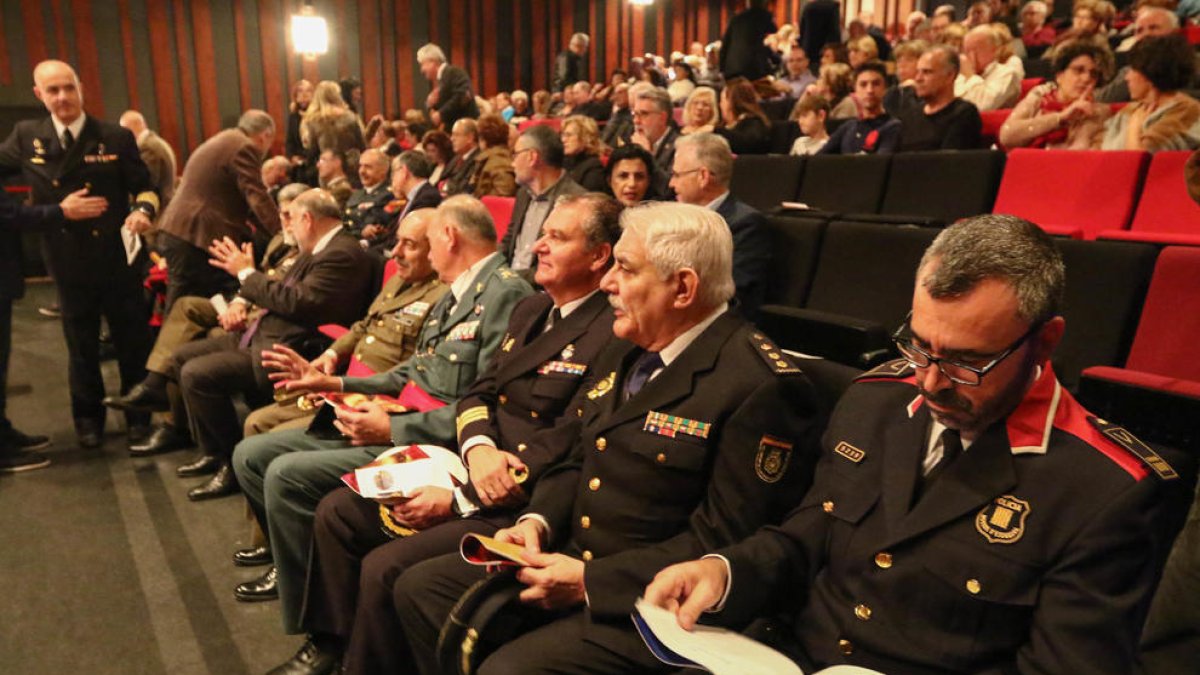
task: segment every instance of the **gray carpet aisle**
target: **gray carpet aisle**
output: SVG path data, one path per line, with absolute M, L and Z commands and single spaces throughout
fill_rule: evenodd
M 265 570 L 233 567 L 229 556 L 248 541 L 241 497 L 192 504 L 184 493 L 197 479 L 177 479 L 172 470 L 190 456 L 189 450 L 136 461 L 128 456 L 121 417 L 110 413 L 104 447 L 93 450 L 77 448 L 70 422 L 65 349 L 59 322 L 39 316 L 36 308 L 53 302 L 53 286 L 37 283 L 14 308 L 14 343 L 9 384 L 9 416 L 22 431 L 51 435 L 54 445 L 45 453 L 53 461 L 49 468 L 18 475 L 0 475 L 0 674 L 17 675 L 74 672 L 126 674 L 260 674 L 290 656 L 302 640 L 282 635 L 276 603 L 242 604 L 232 598 L 233 586 Z M 111 393 L 119 385 L 114 362 L 105 363 L 105 378 Z

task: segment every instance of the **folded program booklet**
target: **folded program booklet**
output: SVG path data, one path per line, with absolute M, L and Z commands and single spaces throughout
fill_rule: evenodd
M 679 626 L 674 613 L 638 599 L 631 617 L 641 637 L 655 657 L 669 665 L 707 671 L 717 675 L 804 675 L 802 669 L 783 654 L 760 642 L 724 628 L 698 625 L 690 632 Z M 823 669 L 813 675 L 883 675 L 875 670 L 843 665 Z
M 406 447 L 397 447 L 387 451 L 371 462 L 342 476 L 343 482 L 360 496 L 373 499 L 384 499 L 411 496 L 414 491 L 423 487 L 436 487 L 451 489 L 468 482 L 468 472 L 458 456 L 445 448 L 432 445 L 411 445 Z
M 525 548 L 520 545 L 499 541 L 491 537 L 478 534 L 466 534 L 460 542 L 460 553 L 466 562 L 477 565 L 505 567 L 522 567 L 526 565 L 521 555 Z

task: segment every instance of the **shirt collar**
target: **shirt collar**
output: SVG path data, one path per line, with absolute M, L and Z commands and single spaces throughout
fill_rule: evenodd
M 455 303 L 461 300 L 462 296 L 464 295 L 480 272 L 498 253 L 492 253 L 473 264 L 453 281 L 450 286 L 450 291 L 454 297 Z
M 440 81 L 442 77 L 444 71 L 448 64 L 444 62 L 439 66 L 436 75 L 436 80 Z
M 559 177 L 541 193 L 534 193 L 531 184 L 528 188 L 532 196 L 534 201 L 546 201 L 548 197 L 547 197 L 559 184 L 568 173 L 564 170 L 560 170 Z
M 730 195 L 730 191 L 728 189 L 713 200 L 706 204 L 706 208 L 713 211 L 717 211 L 723 204 Z
M 384 185 L 385 181 L 381 181 L 374 185 L 369 187 L 364 184 L 363 188 L 363 192 L 368 195 L 370 195 L 374 193 L 378 190 Z
M 69 128 L 74 139 L 78 141 L 84 125 L 86 121 L 86 113 L 81 112 L 80 116 L 69 125 L 64 125 L 62 122 L 52 115 L 51 118 L 57 138 L 61 139 L 65 130 Z
M 144 141 L 153 132 L 149 128 L 145 128 L 136 136 L 136 141 L 140 143 Z
M 323 251 L 323 250 L 342 228 L 343 226 L 339 225 L 333 228 L 320 239 L 313 248 L 312 255 L 316 255 Z
M 418 191 L 422 189 L 422 187 L 428 184 L 428 181 L 423 180 L 406 193 L 407 198 L 409 202 L 413 201 Z
M 678 336 L 658 353 L 665 367 L 679 357 L 692 342 L 720 316 L 728 310 L 728 302 L 723 304 L 701 321 Z
M 558 309 L 560 317 L 564 319 L 590 299 L 594 295 L 599 291 L 597 289 L 577 299 L 556 307 Z

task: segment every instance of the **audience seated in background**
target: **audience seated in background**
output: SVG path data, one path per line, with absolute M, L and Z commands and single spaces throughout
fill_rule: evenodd
M 336 201 L 343 210 L 354 188 L 347 174 L 347 157 L 337 150 L 329 149 L 321 152 L 316 162 L 319 187 L 329 193 Z
M 1134 43 L 1146 38 L 1170 35 L 1178 30 L 1178 19 L 1176 15 L 1164 9 L 1155 7 L 1143 7 L 1138 13 L 1134 25 Z M 1111 82 L 1105 86 L 1097 90 L 1095 97 L 1097 101 L 1107 103 L 1127 102 L 1131 100 L 1128 86 L 1126 82 L 1125 74 L 1130 66 L 1124 65 L 1112 78 Z M 1134 45 L 1130 45 L 1127 51 L 1132 49 Z
M 855 68 L 855 96 L 860 106 L 861 112 L 859 119 L 850 120 L 840 125 L 819 150 L 818 154 L 886 154 L 895 152 L 899 144 L 900 130 L 900 121 L 885 111 L 883 107 L 883 97 L 886 86 L 886 69 L 880 61 L 868 61 Z
M 512 219 L 499 246 L 499 251 L 512 270 L 532 278 L 536 262 L 534 250 L 541 235 L 542 224 L 555 208 L 558 198 L 585 192 L 564 169 L 564 147 L 559 135 L 547 126 L 538 125 L 527 128 L 517 140 L 513 154 L 513 163 L 516 181 L 520 185 L 512 213 Z
M 972 29 L 964 39 L 960 62 L 960 71 L 955 83 L 955 96 L 973 104 L 981 111 L 1010 108 L 1016 103 L 1020 95 L 1022 74 L 1006 63 L 1001 62 L 997 57 L 1004 43 L 998 31 L 990 26 L 984 25 Z
M 929 44 L 922 40 L 910 40 L 897 44 L 893 51 L 895 58 L 895 74 L 896 84 L 889 88 L 884 97 L 884 109 L 894 115 L 898 111 L 904 98 L 915 98 L 913 87 L 919 58 L 928 49 Z
M 848 65 L 853 69 L 869 61 L 879 59 L 879 52 L 878 47 L 874 39 L 869 36 L 864 36 L 859 38 L 850 40 L 847 44 Z
M 744 79 L 729 82 L 721 92 L 719 105 L 723 124 L 717 129 L 716 133 L 726 138 L 734 154 L 767 154 L 770 149 L 770 123 L 758 103 L 754 85 Z
M 518 89 L 513 91 L 510 98 L 511 102 L 511 111 L 502 115 L 507 123 L 517 125 L 524 121 L 528 120 L 532 112 L 529 96 L 527 92 Z
M 512 197 L 516 192 L 516 182 L 513 170 L 513 156 L 509 148 L 509 127 L 499 115 L 485 115 L 476 122 L 480 150 L 474 161 L 475 165 L 475 173 L 471 182 L 474 186 L 474 197 L 490 196 Z
M 1028 147 L 1054 149 L 1088 149 L 1094 146 L 1109 112 L 1106 105 L 1094 102 L 1094 90 L 1103 79 L 1108 52 L 1092 43 L 1084 41 L 1063 44 L 1053 60 L 1054 80 L 1034 87 L 1014 109 L 1000 130 L 999 141 L 1005 148 Z
M 602 159 L 605 148 L 601 142 L 597 124 L 592 118 L 582 115 L 572 115 L 563 121 L 560 136 L 564 150 L 563 168 L 567 170 L 569 176 L 579 185 L 587 191 L 603 191 L 605 186 L 604 171 Z
M 386 209 L 393 199 L 402 195 L 394 195 L 389 189 L 388 180 L 390 163 L 388 157 L 379 150 L 371 149 L 363 152 L 360 158 L 358 170 L 362 188 L 352 192 L 345 205 L 343 224 L 347 232 L 356 238 L 364 238 L 364 228 L 381 229 L 385 228 L 391 216 Z
M 1050 46 L 1054 43 L 1056 35 L 1055 27 L 1047 24 L 1049 8 L 1043 0 L 1031 0 L 1022 7 L 1020 14 L 1021 19 L 1020 28 L 1021 40 L 1026 49 L 1027 54 L 1031 59 L 1039 56 Z
M 808 91 L 820 95 L 830 103 L 831 109 L 829 117 L 833 119 L 849 119 L 858 117 L 858 107 L 852 96 L 853 88 L 853 73 L 851 67 L 844 63 L 839 62 L 826 65 L 822 65 L 816 82 Z
M 532 107 L 533 113 L 530 117 L 530 119 L 540 120 L 547 119 L 553 116 L 551 113 L 552 98 L 550 92 L 543 90 L 534 91 L 532 98 Z
M 791 114 L 791 118 L 798 124 L 800 130 L 803 135 L 795 140 L 790 152 L 791 155 L 809 155 L 816 154 L 828 141 L 830 137 L 826 128 L 826 123 L 829 112 L 829 104 L 823 97 L 817 94 L 806 94 L 798 101 Z
M 261 177 L 269 195 L 278 203 L 278 196 L 280 191 L 289 181 L 288 175 L 291 167 L 287 158 L 280 155 L 267 158 L 263 163 L 261 169 Z M 172 184 L 176 180 L 174 176 L 171 176 Z
M 665 199 L 673 195 L 667 181 L 673 166 L 674 145 L 679 133 L 672 118 L 673 110 L 669 97 L 665 90 L 646 85 L 637 85 L 631 91 L 635 131 L 631 137 L 631 142 L 643 147 L 654 157 L 657 170 L 654 177 L 655 194 Z
M 1099 46 L 1108 47 L 1108 28 L 1115 15 L 1115 9 L 1112 3 L 1102 0 L 1077 0 L 1074 4 L 1071 28 L 1058 34 L 1054 45 L 1043 54 L 1043 58 L 1053 59 L 1055 53 L 1063 43 L 1073 40 L 1081 40 L 1093 42 Z
M 794 46 L 786 53 L 785 66 L 785 74 L 777 80 L 776 85 L 783 95 L 789 98 L 798 99 L 803 96 L 809 86 L 817 80 L 811 70 L 811 63 L 805 51 L 800 46 Z
M 390 158 L 399 154 L 403 149 L 397 139 L 399 133 L 398 126 L 391 121 L 387 120 L 381 115 L 374 115 L 368 123 L 364 135 L 368 148 L 378 149 Z
M 438 186 L 445 178 L 446 168 L 455 155 L 452 142 L 449 133 L 435 129 L 426 132 L 422 138 L 421 146 L 426 156 L 434 165 L 433 172 L 429 178 L 431 184 Z
M 978 110 L 974 105 L 954 96 L 954 81 L 959 69 L 958 53 L 946 45 L 936 45 L 920 57 L 914 86 L 917 98 L 904 104 L 897 114 L 901 122 L 900 151 L 914 151 L 948 149 L 973 149 L 980 147 L 982 123 Z
M 439 187 L 444 196 L 451 196 L 455 194 L 473 194 L 475 188 L 476 160 L 480 152 L 476 120 L 463 118 L 455 122 L 450 135 L 451 149 L 454 154 L 443 173 L 443 181 Z
M 607 187 L 606 191 L 627 207 L 635 205 L 643 201 L 651 201 L 657 198 L 653 190 L 653 179 L 656 168 L 653 158 L 645 149 L 633 144 L 629 144 L 616 149 L 609 156 L 605 171 Z
M 411 213 L 420 209 L 435 208 L 441 203 L 441 195 L 437 187 L 429 182 L 429 177 L 432 172 L 432 163 L 422 152 L 408 149 L 392 161 L 391 192 L 397 200 L 388 206 L 390 217 L 383 225 L 368 225 L 361 233 L 361 243 L 381 256 L 385 256 L 395 245 L 399 224 Z
M 716 92 L 710 87 L 697 87 L 688 98 L 683 110 L 683 124 L 679 131 L 681 135 L 700 132 L 709 132 L 713 131 L 718 120 L 718 112 L 719 106 Z
M 1112 150 L 1137 150 L 1156 151 L 1195 149 L 1200 147 L 1200 103 L 1180 90 L 1191 84 L 1196 68 L 1193 51 L 1181 34 L 1140 40 L 1131 52 L 1129 68 L 1125 76 L 1133 102 L 1123 108 L 1106 122 L 1101 148 Z
M 319 83 L 315 87 L 312 100 L 303 116 L 300 127 L 300 135 L 307 163 L 314 167 L 323 151 L 332 151 L 344 158 L 351 151 L 360 151 L 366 148 L 363 132 L 358 116 L 348 108 L 341 96 L 341 89 L 337 82 L 327 80 Z
M 685 102 L 697 86 L 695 80 L 695 76 L 692 67 L 682 60 L 672 64 L 672 70 L 675 77 L 668 87 L 668 94 L 674 104 L 679 105 Z
M 634 131 L 634 123 L 630 105 L 630 85 L 624 82 L 614 85 L 610 97 L 612 105 L 611 112 L 602 132 L 601 140 L 606 146 L 615 147 L 628 143 Z
M 836 63 L 848 64 L 848 57 L 846 47 L 839 43 L 831 43 L 821 47 L 819 66 L 819 70 L 825 66 Z

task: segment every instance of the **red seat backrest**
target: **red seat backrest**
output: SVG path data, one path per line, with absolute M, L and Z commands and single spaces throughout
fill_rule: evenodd
M 386 284 L 389 279 L 397 273 L 398 269 L 398 265 L 395 259 L 389 257 L 385 265 L 383 276 L 383 283 Z
M 1031 89 L 1045 82 L 1045 78 L 1041 77 L 1034 77 L 1030 78 L 1024 78 L 1021 83 L 1020 88 L 1020 99 L 1023 99 Z
M 1170 246 L 1163 249 L 1158 258 L 1130 353 L 1126 365 L 1127 369 L 1200 382 L 1200 359 L 1196 355 L 1196 337 L 1200 332 L 1200 247 Z
M 999 109 L 997 110 L 981 111 L 982 128 L 981 133 L 985 146 L 989 146 L 998 143 L 999 132 L 1004 123 L 1011 114 L 1013 109 Z
M 1085 238 L 1094 239 L 1100 231 L 1112 229 L 1127 229 L 1149 158 L 1148 153 L 1137 151 L 1087 151 L 1016 149 L 1009 153 L 993 212 L 1016 215 L 1048 228 L 1077 228 L 1083 231 Z
M 516 198 L 511 197 L 485 196 L 480 199 L 492 216 L 497 236 L 497 241 L 503 239 L 511 220 Z
M 544 119 L 531 119 L 521 122 L 518 126 L 518 131 L 522 132 L 533 126 L 542 125 L 548 126 L 555 130 L 556 132 L 561 130 L 561 126 L 562 120 L 559 118 L 546 118 Z
M 1151 159 L 1145 182 L 1130 229 L 1136 231 L 1200 235 L 1200 206 L 1190 198 L 1185 184 L 1184 167 L 1192 151 L 1169 151 L 1155 153 Z

